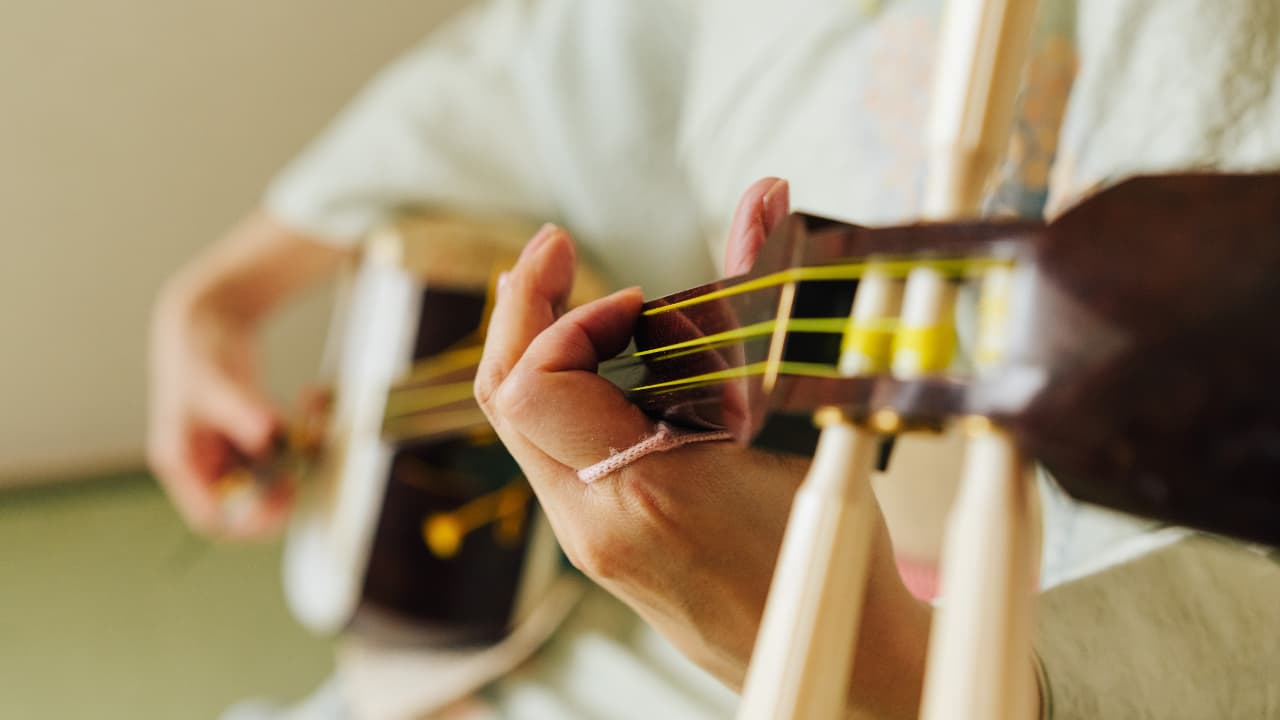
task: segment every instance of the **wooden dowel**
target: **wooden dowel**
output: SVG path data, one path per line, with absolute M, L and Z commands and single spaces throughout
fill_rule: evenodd
M 866 581 L 872 512 L 868 485 L 876 437 L 835 415 L 827 417 L 814 463 L 795 499 L 744 690 L 739 718 L 835 718 L 846 714 L 846 698 Z M 958 603 L 940 615 L 931 645 L 927 696 L 933 718 L 1005 718 L 1030 703 L 1021 668 L 1030 673 L 1029 610 L 1023 611 L 1031 579 L 1027 571 L 1025 485 L 1021 478 L 1023 463 L 1006 437 L 991 428 L 974 439 L 953 531 L 957 552 L 949 552 L 944 578 L 971 570 L 967 562 L 985 575 L 966 582 L 954 581 Z M 1018 0 L 967 0 L 951 3 L 946 20 L 935 93 L 935 110 L 929 136 L 931 172 L 926 194 L 926 218 L 939 219 L 978 215 L 985 180 L 1007 141 L 1013 102 L 1034 15 L 1034 2 Z M 923 334 L 904 347 L 901 374 L 934 371 L 935 356 L 921 350 Z M 996 665 L 960 664 L 993 643 L 999 643 Z M 921 293 L 923 309 L 942 319 L 944 292 Z M 970 700 L 994 696 L 1006 699 L 992 715 Z M 989 601 L 1014 615 L 1008 619 L 988 612 Z M 991 553 L 990 559 L 976 558 L 966 548 Z M 1011 661 L 1026 648 L 1025 666 Z
M 1023 480 L 1023 461 L 1009 437 L 975 417 L 971 425 L 962 483 L 949 521 L 941 579 L 944 596 L 935 616 L 928 660 L 928 672 L 921 717 L 931 720 L 996 720 L 1033 717 L 1030 628 L 1033 560 L 1029 540 L 1029 484 Z
M 978 419 L 970 426 L 971 439 L 943 550 L 942 601 L 936 614 L 930 644 L 921 717 L 927 720 L 1000 720 L 1032 717 L 1035 702 L 1031 681 L 1031 605 L 1033 556 L 1025 462 L 1008 436 Z M 990 174 L 1008 143 L 1016 93 L 1021 78 L 1036 12 L 1036 0 L 950 0 L 945 16 L 936 73 L 929 141 L 930 165 L 925 201 L 926 218 L 938 220 L 977 216 Z M 979 347 L 1003 344 L 989 336 L 979 339 Z M 1002 326 L 985 323 L 988 332 L 1002 332 Z
M 944 14 L 935 73 L 928 138 L 928 169 L 923 211 L 925 219 L 946 220 L 979 216 L 987 180 L 1007 147 L 1015 109 L 1015 98 L 1020 82 L 1036 13 L 1036 0 L 948 0 Z
M 1031 668 L 1031 613 L 1037 545 L 1032 534 L 1030 484 L 1026 479 L 1028 466 L 1009 437 L 984 418 L 973 417 L 963 423 L 969 437 L 959 490 L 950 515 L 944 546 L 941 585 L 943 593 L 931 634 L 921 718 L 928 720 L 1001 720 L 1033 717 L 1036 707 Z M 984 284 L 977 354 L 980 372 L 999 361 L 1007 326 L 1004 310 L 1011 281 L 1004 269 L 994 271 Z
M 829 407 L 814 417 L 823 429 L 812 466 L 795 496 L 745 684 L 738 717 L 747 720 L 805 719 L 820 720 L 844 717 L 866 583 L 875 518 L 870 479 L 878 452 L 879 438 L 872 432 L 854 426 L 839 411 Z M 877 323 L 895 314 L 901 302 L 901 285 L 874 269 L 865 274 L 859 286 L 841 354 L 840 369 L 849 375 L 884 371 L 890 359 L 890 338 L 879 331 Z
M 846 713 L 848 688 L 865 587 L 874 515 L 869 483 L 878 445 L 876 436 L 854 427 L 834 410 L 821 421 L 825 423 L 811 469 L 795 498 L 747 677 L 738 717 L 743 720 L 824 719 L 841 717 Z

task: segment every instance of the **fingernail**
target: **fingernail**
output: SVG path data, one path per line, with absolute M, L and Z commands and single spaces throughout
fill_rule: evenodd
M 784 179 L 780 179 L 769 188 L 762 198 L 762 203 L 766 217 L 775 222 L 781 219 L 788 209 L 789 201 L 789 182 Z
M 508 280 L 510 275 L 510 271 L 502 271 L 498 277 L 496 283 L 496 288 L 498 292 L 502 291 L 504 286 Z
M 756 257 L 767 238 L 766 230 L 760 220 L 752 223 L 741 243 L 738 256 L 732 259 L 733 266 L 726 266 L 726 273 L 731 276 L 743 274 L 751 271 Z
M 553 223 L 548 223 L 543 225 L 530 241 L 527 243 L 520 256 L 520 261 L 523 261 L 537 252 L 555 233 L 559 229 Z

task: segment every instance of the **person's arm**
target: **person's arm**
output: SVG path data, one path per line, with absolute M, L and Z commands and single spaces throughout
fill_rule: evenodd
M 558 216 L 555 189 L 544 173 L 541 145 L 531 130 L 531 98 L 547 108 L 559 108 L 578 64 L 556 61 L 583 37 L 628 36 L 627 13 L 646 7 L 619 1 L 607 5 L 560 0 L 542 3 L 496 0 L 472 6 L 379 74 L 318 138 L 268 186 L 261 209 L 175 274 L 155 304 L 151 344 L 149 457 L 152 467 L 185 517 L 198 531 L 248 537 L 271 529 L 283 519 L 287 498 L 257 512 L 235 528 L 224 527 L 211 484 L 234 450 L 252 456 L 265 449 L 280 419 L 259 389 L 255 375 L 256 327 L 297 289 L 333 270 L 359 239 L 411 208 L 440 207 L 486 215 Z M 562 109 L 586 121 L 592 116 L 588 95 Z M 574 185 L 575 164 L 560 162 L 561 184 Z M 590 5 L 600 17 L 583 26 L 574 12 Z M 601 145 L 599 139 L 574 145 L 576 151 L 590 155 Z M 602 81 L 591 86 L 612 91 L 619 85 Z M 596 137 L 614 126 L 598 121 Z M 582 205 L 595 208 L 594 197 Z
M 214 482 L 236 455 L 255 457 L 266 451 L 282 420 L 261 390 L 257 379 L 258 328 L 275 309 L 301 288 L 332 272 L 360 239 L 410 206 L 437 204 L 505 209 L 501 203 L 542 205 L 541 181 L 528 157 L 516 151 L 527 145 L 509 89 L 519 43 L 497 44 L 515 39 L 524 2 L 490 2 L 470 9 L 382 72 L 296 160 L 280 173 L 266 190 L 262 207 L 175 273 L 160 292 L 154 306 L 150 344 L 148 461 L 186 521 L 200 533 L 243 538 L 265 534 L 282 524 L 289 506 L 288 489 L 282 489 L 230 527 L 219 503 Z
M 150 336 L 148 461 L 186 521 L 200 532 L 225 536 L 251 536 L 266 533 L 280 524 L 288 505 L 286 496 L 276 497 L 233 525 L 228 525 L 219 505 L 215 482 L 237 454 L 253 457 L 265 454 L 281 422 L 278 412 L 258 388 L 256 348 L 258 328 L 271 311 L 294 293 L 333 272 L 351 252 L 289 229 L 264 212 L 258 210 L 174 274 L 160 291 L 154 306 Z

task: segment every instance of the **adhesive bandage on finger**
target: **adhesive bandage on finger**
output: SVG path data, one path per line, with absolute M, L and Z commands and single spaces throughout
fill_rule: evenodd
M 693 443 L 733 439 L 728 431 L 686 432 L 677 430 L 664 422 L 660 422 L 656 432 L 647 438 L 619 452 L 614 453 L 604 460 L 578 471 L 577 476 L 583 483 L 590 484 L 655 452 L 663 452 Z

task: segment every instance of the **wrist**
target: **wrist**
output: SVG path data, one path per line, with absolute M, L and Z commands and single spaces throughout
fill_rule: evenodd
M 199 265 L 182 268 L 167 280 L 157 295 L 155 320 L 158 325 L 172 328 L 176 326 L 214 326 L 251 333 L 270 309 L 266 304 L 248 303 L 229 291 L 230 283 L 200 273 Z
M 868 624 L 865 619 L 859 636 L 850 688 L 849 705 L 853 718 L 918 718 L 926 668 L 929 638 L 933 615 L 932 606 L 913 597 L 904 589 L 893 588 L 893 609 L 877 613 L 880 622 Z

